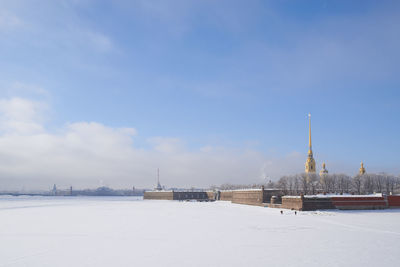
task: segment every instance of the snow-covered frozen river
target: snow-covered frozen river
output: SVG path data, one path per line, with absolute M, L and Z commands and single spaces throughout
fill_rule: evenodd
M 281 215 L 280 210 L 221 202 L 207 203 L 164 201 L 143 201 L 137 198 L 124 197 L 11 197 L 1 196 L 0 201 L 0 266 L 198 266 L 396 266 L 400 261 L 400 210 L 368 211 L 347 211 L 301 212 L 296 215 L 291 211 L 286 211 Z

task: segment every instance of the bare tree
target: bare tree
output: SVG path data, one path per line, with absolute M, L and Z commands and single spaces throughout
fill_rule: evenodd
M 376 175 L 367 173 L 367 174 L 362 175 L 362 187 L 363 189 L 362 193 L 365 194 L 372 194 L 375 190 L 375 184 L 374 182 Z
M 318 179 L 316 174 L 312 173 L 308 173 L 310 174 L 307 174 L 307 181 L 309 185 L 308 187 L 311 192 L 313 195 L 317 193 L 317 189 L 319 184 L 319 179 Z
M 376 174 L 370 174 L 358 175 L 352 178 L 345 174 L 325 174 L 319 178 L 316 174 L 301 173 L 294 175 L 281 177 L 279 181 L 274 185 L 278 188 L 282 190 L 285 195 L 297 195 L 301 193 L 308 194 L 315 194 L 321 192 L 334 193 L 338 193 L 342 194 L 355 192 L 358 194 L 370 194 L 374 192 L 385 193 L 389 194 L 391 192 L 400 192 L 400 177 L 398 177 L 384 173 Z
M 327 174 L 323 174 L 322 176 L 321 174 L 320 181 L 320 189 L 324 192 L 329 192 L 329 180 L 331 175 Z
M 391 176 L 389 180 L 389 186 L 390 190 L 389 190 L 390 192 L 395 193 L 396 190 L 400 184 L 400 177 L 397 177 Z
M 374 188 L 377 193 L 384 193 L 385 177 L 386 176 L 388 176 L 384 173 L 380 173 L 382 174 L 376 174 L 372 176 L 373 181 L 374 185 Z
M 286 195 L 290 194 L 290 189 L 289 191 L 288 185 L 290 178 L 291 177 L 286 176 L 282 176 L 284 177 L 281 177 L 277 183 L 277 187 L 281 190 L 282 190 L 283 194 Z
M 346 193 L 350 193 L 351 191 L 351 179 L 348 175 L 342 174 L 335 174 L 337 182 L 337 191 L 341 194 Z
M 309 187 L 308 177 L 306 173 L 302 173 L 299 177 L 300 186 L 301 186 L 302 193 L 306 195 L 307 193 L 308 195 Z
M 297 195 L 301 194 L 300 193 L 300 183 L 301 177 L 300 175 L 296 175 L 295 177 L 294 175 L 294 193 Z
M 353 178 L 353 186 L 358 195 L 362 194 L 361 193 L 362 185 L 361 177 L 362 176 L 358 175 Z

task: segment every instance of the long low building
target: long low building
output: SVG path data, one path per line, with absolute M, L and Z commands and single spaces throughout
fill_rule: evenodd
M 387 196 L 382 194 L 368 195 L 317 195 L 295 196 L 282 196 L 281 190 L 259 188 L 259 189 L 226 190 L 216 191 L 194 191 L 190 190 L 184 191 L 168 191 L 164 190 L 146 191 L 144 194 L 144 199 L 163 200 L 180 200 L 215 201 L 213 200 L 230 201 L 233 203 L 268 207 L 304 211 L 336 209 L 347 210 L 363 210 L 395 208 L 400 208 L 400 195 L 391 195 Z
M 391 195 L 387 196 L 382 194 L 377 194 L 375 195 L 333 195 L 327 196 L 323 195 L 311 196 L 286 196 L 282 197 L 282 201 L 281 208 L 288 209 L 305 211 L 320 210 L 332 209 L 349 210 L 372 210 L 377 209 L 400 208 L 400 195 Z
M 187 200 L 208 201 L 212 201 L 217 199 L 216 192 L 212 191 L 194 191 L 190 190 L 184 191 L 162 190 L 156 190 L 154 191 L 145 191 L 144 194 L 144 199 L 149 200 Z
M 281 190 L 271 189 L 257 188 L 259 189 L 250 189 L 230 190 L 212 191 L 182 190 L 177 191 L 169 190 L 164 190 L 144 191 L 144 199 L 149 200 L 187 200 L 210 201 L 218 200 L 227 201 L 231 201 L 232 203 L 253 205 L 264 206 L 270 202 L 272 196 L 277 196 L 281 197 Z

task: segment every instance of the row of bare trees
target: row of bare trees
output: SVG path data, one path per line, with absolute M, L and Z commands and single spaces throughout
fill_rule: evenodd
M 400 177 L 384 173 L 378 174 L 366 174 L 353 177 L 343 174 L 328 174 L 321 176 L 314 174 L 307 174 L 303 173 L 294 175 L 281 177 L 278 182 L 275 183 L 275 187 L 281 189 L 285 195 L 313 194 L 322 193 L 345 194 L 343 193 L 360 194 L 383 193 L 389 194 L 398 192 L 400 188 Z

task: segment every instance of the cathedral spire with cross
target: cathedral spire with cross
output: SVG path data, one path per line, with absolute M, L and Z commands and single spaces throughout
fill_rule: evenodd
M 308 114 L 309 122 L 309 144 L 308 155 L 305 166 L 305 172 L 308 173 L 316 173 L 316 166 L 315 161 L 313 157 L 312 147 L 311 132 L 311 114 Z
M 154 189 L 158 191 L 161 191 L 162 189 L 162 187 L 160 183 L 159 172 L 159 167 L 157 170 L 157 184 L 155 188 Z

